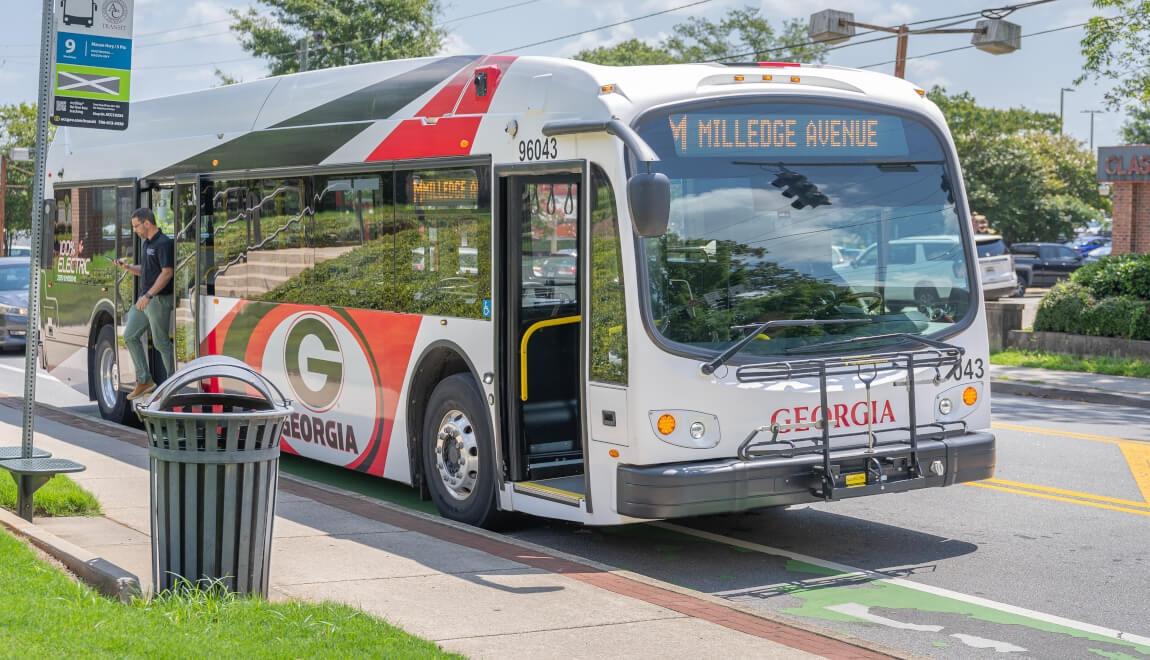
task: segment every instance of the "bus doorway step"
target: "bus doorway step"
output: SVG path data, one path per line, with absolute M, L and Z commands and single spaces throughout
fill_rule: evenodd
M 583 475 L 576 475 L 540 480 L 514 483 L 514 491 L 578 507 L 584 499 L 584 480 Z

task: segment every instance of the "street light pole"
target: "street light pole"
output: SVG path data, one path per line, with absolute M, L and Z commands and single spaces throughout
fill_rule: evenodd
M 1059 133 L 1064 135 L 1064 96 L 1065 92 L 1074 92 L 1074 88 L 1066 88 L 1064 87 L 1060 89 L 1060 109 L 1059 113 L 1060 123 L 1060 128 Z
M 1090 152 L 1094 154 L 1094 120 L 1096 114 L 1100 114 L 1104 111 L 1094 110 L 1083 110 L 1082 112 L 1090 115 Z

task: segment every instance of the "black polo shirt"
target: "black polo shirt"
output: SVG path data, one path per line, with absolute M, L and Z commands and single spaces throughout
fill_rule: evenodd
M 141 261 L 142 271 L 141 284 L 142 288 L 141 295 L 148 292 L 156 282 L 163 268 L 174 268 L 174 241 L 160 231 L 149 240 L 144 240 L 142 246 Z M 171 295 L 173 291 L 173 278 L 155 295 Z

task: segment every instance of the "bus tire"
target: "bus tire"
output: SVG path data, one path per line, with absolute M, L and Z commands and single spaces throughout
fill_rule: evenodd
M 136 419 L 126 395 L 119 387 L 117 365 L 116 333 L 112 325 L 106 323 L 99 330 L 95 344 L 90 375 L 93 380 L 93 389 L 100 413 L 103 418 L 121 424 L 132 424 Z
M 460 373 L 445 378 L 434 388 L 425 411 L 421 447 L 424 478 L 437 509 L 446 518 L 485 528 L 497 527 L 501 518 L 498 508 L 496 469 L 493 451 L 493 435 L 488 419 L 485 402 L 471 375 Z

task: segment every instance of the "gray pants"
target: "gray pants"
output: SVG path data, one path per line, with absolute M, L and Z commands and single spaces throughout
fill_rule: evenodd
M 149 331 L 153 342 L 161 354 L 166 374 L 170 376 L 173 372 L 173 348 L 170 336 L 172 307 L 173 303 L 171 295 L 156 295 L 142 312 L 133 305 L 127 313 L 125 321 L 125 335 L 127 347 L 134 365 L 138 383 L 150 382 L 151 378 L 146 357 L 146 347 L 143 341 L 143 334 Z

